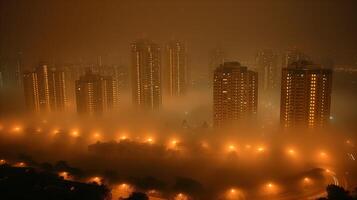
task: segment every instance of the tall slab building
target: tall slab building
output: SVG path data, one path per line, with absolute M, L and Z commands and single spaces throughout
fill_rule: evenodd
M 278 56 L 271 50 L 262 50 L 257 53 L 256 58 L 256 63 L 258 71 L 259 77 L 260 88 L 265 91 L 271 91 L 277 88 L 279 79 L 278 78 L 279 73 L 278 64 Z
M 26 105 L 29 111 L 40 112 L 52 112 L 65 111 L 66 107 L 66 96 L 65 81 L 64 72 L 60 70 L 56 70 L 55 68 L 50 69 L 48 65 L 44 64 L 41 64 L 32 71 L 25 72 L 23 75 L 23 79 L 25 100 Z
M 185 94 L 187 90 L 189 82 L 189 71 L 187 65 L 187 59 L 186 46 L 183 42 L 179 41 L 172 41 L 167 44 L 165 51 L 165 70 L 164 68 L 165 87 L 166 91 L 169 96 L 181 96 Z
M 92 71 L 88 69 L 85 74 L 79 78 L 80 79 L 75 82 L 77 113 L 91 116 L 99 115 L 105 112 L 112 111 L 114 104 L 114 90 L 113 79 L 109 76 L 103 76 L 96 74 L 92 73 Z
M 257 73 L 247 69 L 247 67 L 242 66 L 237 62 L 226 62 L 221 65 L 214 71 L 213 96 L 213 118 L 215 127 L 221 127 L 227 125 L 232 125 L 236 122 L 242 122 L 253 119 L 257 115 L 258 85 L 258 75 Z
M 328 123 L 330 115 L 331 96 L 332 78 L 332 70 L 330 69 L 323 68 L 306 61 L 298 61 L 290 64 L 289 66 L 282 69 L 281 92 L 281 106 L 280 117 L 281 125 L 285 128 L 320 128 L 325 127 Z
M 133 104 L 138 108 L 145 110 L 158 110 L 161 106 L 162 102 L 161 87 L 161 64 L 160 47 L 156 44 L 148 40 L 138 40 L 131 44 L 132 64 L 131 72 L 132 74 L 132 96 Z

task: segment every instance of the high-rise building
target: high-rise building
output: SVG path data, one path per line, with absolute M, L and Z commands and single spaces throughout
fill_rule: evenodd
M 293 48 L 288 50 L 283 54 L 282 59 L 282 68 L 284 68 L 290 66 L 291 63 L 297 62 L 301 60 L 306 60 L 310 61 L 311 59 L 305 54 L 296 48 Z
M 7 58 L 9 59 L 0 59 L 0 89 L 4 89 L 19 90 L 19 92 L 22 88 L 22 66 L 21 61 L 18 57 L 18 59 L 11 59 Z
M 158 110 L 161 106 L 162 99 L 161 90 L 161 64 L 160 47 L 156 44 L 150 41 L 146 40 L 139 40 L 134 42 L 131 46 L 132 60 L 132 99 L 134 104 L 139 108 L 147 110 Z
M 262 50 L 257 53 L 256 58 L 256 64 L 258 72 L 259 78 L 260 88 L 264 90 L 265 91 L 271 91 L 277 88 L 278 84 L 278 72 L 279 74 L 278 65 L 278 56 L 271 50 Z
M 187 63 L 186 46 L 183 42 L 177 41 L 171 41 L 166 47 L 165 51 L 166 55 L 164 72 L 165 86 L 166 91 L 169 96 L 181 96 L 186 93 L 189 82 L 189 72 L 187 67 Z
M 127 91 L 129 86 L 128 81 L 129 80 L 128 76 L 128 72 L 127 68 L 121 65 L 97 65 L 91 69 L 93 70 L 93 71 L 98 73 L 99 75 L 106 76 L 111 76 L 113 80 L 114 94 L 113 104 L 115 109 L 120 107 L 120 99 L 121 93 Z
M 27 72 L 24 72 L 23 76 L 24 92 L 25 101 L 26 107 L 29 111 L 36 112 L 40 112 L 40 106 L 39 101 L 40 103 L 39 97 L 38 86 L 37 75 L 35 72 L 31 71 Z
M 49 80 L 49 69 L 48 65 L 44 64 L 40 64 L 37 68 L 36 66 L 35 72 L 37 77 L 38 90 L 39 100 L 40 110 L 45 112 L 49 112 L 51 108 L 50 103 L 50 94 L 49 89 L 50 91 Z
M 49 69 L 48 65 L 44 64 L 40 64 L 34 71 L 25 72 L 23 75 L 23 79 L 25 99 L 26 105 L 29 111 L 38 112 L 53 112 L 64 111 L 66 108 L 66 100 L 65 83 L 64 72 L 54 69 Z
M 111 111 L 113 107 L 114 92 L 113 85 L 113 79 L 109 76 L 102 76 L 97 74 L 93 74 L 91 70 L 87 70 L 84 76 L 81 76 L 80 79 L 75 82 L 77 111 L 79 114 L 96 115 L 101 114 L 104 112 Z
M 213 110 L 214 114 L 213 118 L 215 127 L 219 127 L 227 125 L 231 125 L 235 122 L 241 122 L 253 119 L 257 112 L 258 88 L 258 77 L 257 73 L 247 69 L 247 67 L 242 66 L 237 62 L 226 62 L 221 65 L 214 71 L 213 96 Z
M 320 128 L 326 126 L 329 120 L 330 113 L 332 78 L 332 70 L 330 69 L 323 68 L 306 61 L 299 61 L 290 64 L 289 66 L 282 69 L 281 92 L 281 106 L 280 117 L 281 125 L 285 128 Z
M 67 102 L 66 88 L 65 73 L 64 71 L 55 69 L 52 69 L 49 74 L 49 91 L 50 97 L 49 95 L 50 103 L 50 107 L 51 111 L 64 111 L 66 110 Z

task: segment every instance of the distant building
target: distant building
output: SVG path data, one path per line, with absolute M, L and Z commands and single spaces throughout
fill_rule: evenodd
M 213 110 L 214 114 L 213 118 L 215 127 L 220 127 L 226 125 L 230 125 L 235 122 L 240 122 L 252 119 L 257 113 L 258 87 L 258 77 L 257 73 L 249 70 L 245 67 L 240 65 L 240 63 L 236 62 L 225 62 L 214 71 L 213 96 Z
M 181 96 L 186 93 L 189 82 L 189 70 L 187 64 L 187 59 L 186 46 L 183 42 L 177 41 L 172 41 L 166 46 L 165 53 L 166 58 L 165 67 L 164 71 L 165 71 L 164 77 L 166 81 L 165 82 L 165 88 L 169 96 Z
M 256 58 L 256 64 L 258 71 L 259 78 L 260 88 L 265 91 L 271 91 L 277 88 L 278 84 L 278 76 L 279 72 L 278 63 L 278 56 L 271 50 L 262 50 L 257 53 Z
M 142 109 L 147 110 L 158 110 L 161 106 L 162 102 L 161 87 L 161 63 L 160 48 L 158 45 L 147 40 L 139 40 L 134 42 L 131 46 L 132 62 L 132 96 L 133 104 Z
M 317 128 L 326 126 L 328 123 L 330 115 L 331 94 L 332 80 L 332 70 L 323 68 L 305 61 L 300 61 L 289 64 L 291 65 L 282 69 L 281 92 L 281 106 L 280 117 L 281 125 L 286 128 L 295 128 L 299 127 L 304 128 Z
M 121 65 L 95 65 L 92 69 L 92 70 L 100 75 L 105 76 L 111 76 L 113 81 L 113 88 L 114 100 L 113 104 L 115 109 L 119 107 L 120 105 L 120 101 L 121 93 L 127 91 L 129 87 L 128 81 L 129 79 L 129 74 L 127 68 Z
M 29 111 L 38 112 L 52 112 L 65 111 L 66 107 L 66 96 L 65 81 L 64 72 L 59 70 L 53 69 L 49 69 L 48 65 L 44 64 L 41 64 L 32 71 L 25 72 L 23 75 L 23 80 L 25 100 L 26 105 Z
M 102 76 L 97 74 L 93 74 L 91 70 L 88 70 L 85 75 L 80 77 L 80 79 L 75 82 L 77 111 L 79 114 L 94 115 L 102 114 L 104 112 L 112 111 L 113 107 L 114 99 L 114 92 L 113 81 L 112 77 L 108 76 Z
M 282 57 L 282 68 L 287 68 L 285 67 L 291 66 L 289 65 L 295 62 L 299 62 L 297 61 L 304 60 L 311 61 L 311 59 L 305 54 L 296 48 L 293 48 L 286 51 L 285 52 Z
M 10 58 L 4 59 L 0 59 L 0 89 L 8 89 L 15 90 L 15 89 L 20 91 L 21 90 L 23 85 L 22 80 L 22 72 L 23 74 L 22 67 L 21 58 L 19 57 L 15 59 L 8 59 Z
M 38 88 L 37 76 L 35 72 L 29 71 L 31 72 L 25 72 L 23 75 L 24 93 L 26 108 L 30 111 L 36 112 L 40 112 L 40 104 Z
M 214 73 L 215 69 L 224 63 L 225 57 L 226 55 L 223 49 L 217 47 L 212 50 L 209 55 L 209 64 L 208 73 L 209 83 L 210 87 L 212 87 L 212 83 L 211 80 L 213 80 Z

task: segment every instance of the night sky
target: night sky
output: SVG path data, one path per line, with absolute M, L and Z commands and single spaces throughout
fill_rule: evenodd
M 190 51 L 193 68 L 207 66 L 209 51 L 218 46 L 226 50 L 228 58 L 240 60 L 251 60 L 258 49 L 267 48 L 282 50 L 295 46 L 303 50 L 316 59 L 326 56 L 336 59 L 340 63 L 350 62 L 349 58 L 357 54 L 357 2 L 344 0 L 284 1 L 274 0 L 270 1 L 202 0 L 193 1 L 183 0 L 154 0 L 150 1 L 126 0 L 115 1 L 103 0 L 73 0 L 69 1 L 59 0 L 0 0 L 0 52 L 3 57 L 15 57 L 17 52 L 22 52 L 25 65 L 34 65 L 41 60 L 60 62 L 76 62 L 83 59 L 93 63 L 98 55 L 103 56 L 104 62 L 129 64 L 129 45 L 134 39 L 147 37 L 162 45 L 170 39 L 179 39 L 186 40 Z

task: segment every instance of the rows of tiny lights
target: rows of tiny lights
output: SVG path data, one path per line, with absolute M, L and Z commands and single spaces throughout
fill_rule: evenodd
M 124 182 L 111 186 L 112 195 L 117 196 L 122 198 L 126 198 L 130 196 L 130 194 L 136 190 L 134 185 Z M 100 176 L 95 176 L 84 178 L 86 179 L 76 180 L 69 172 L 63 171 L 58 172 L 58 176 L 64 179 L 64 180 L 77 181 L 91 184 L 104 185 L 106 183 L 104 178 Z M 281 186 L 276 183 L 271 181 L 268 181 L 261 186 L 261 187 L 265 194 L 270 195 L 276 195 L 280 193 Z M 226 199 L 244 199 L 244 191 L 236 187 L 231 187 L 224 192 Z M 10 165 L 13 167 L 22 168 L 27 167 L 31 167 L 26 163 L 22 161 L 15 162 L 11 162 L 4 159 L 0 159 L 0 166 L 5 164 Z M 314 180 L 310 177 L 304 176 L 300 182 L 304 187 L 309 186 L 313 186 Z M 189 195 L 180 192 L 174 195 L 174 200 L 186 200 L 190 199 Z M 159 190 L 152 189 L 145 192 L 149 196 L 158 196 L 156 195 L 162 196 Z M 331 176 L 335 176 L 335 172 L 325 168 L 325 173 Z

